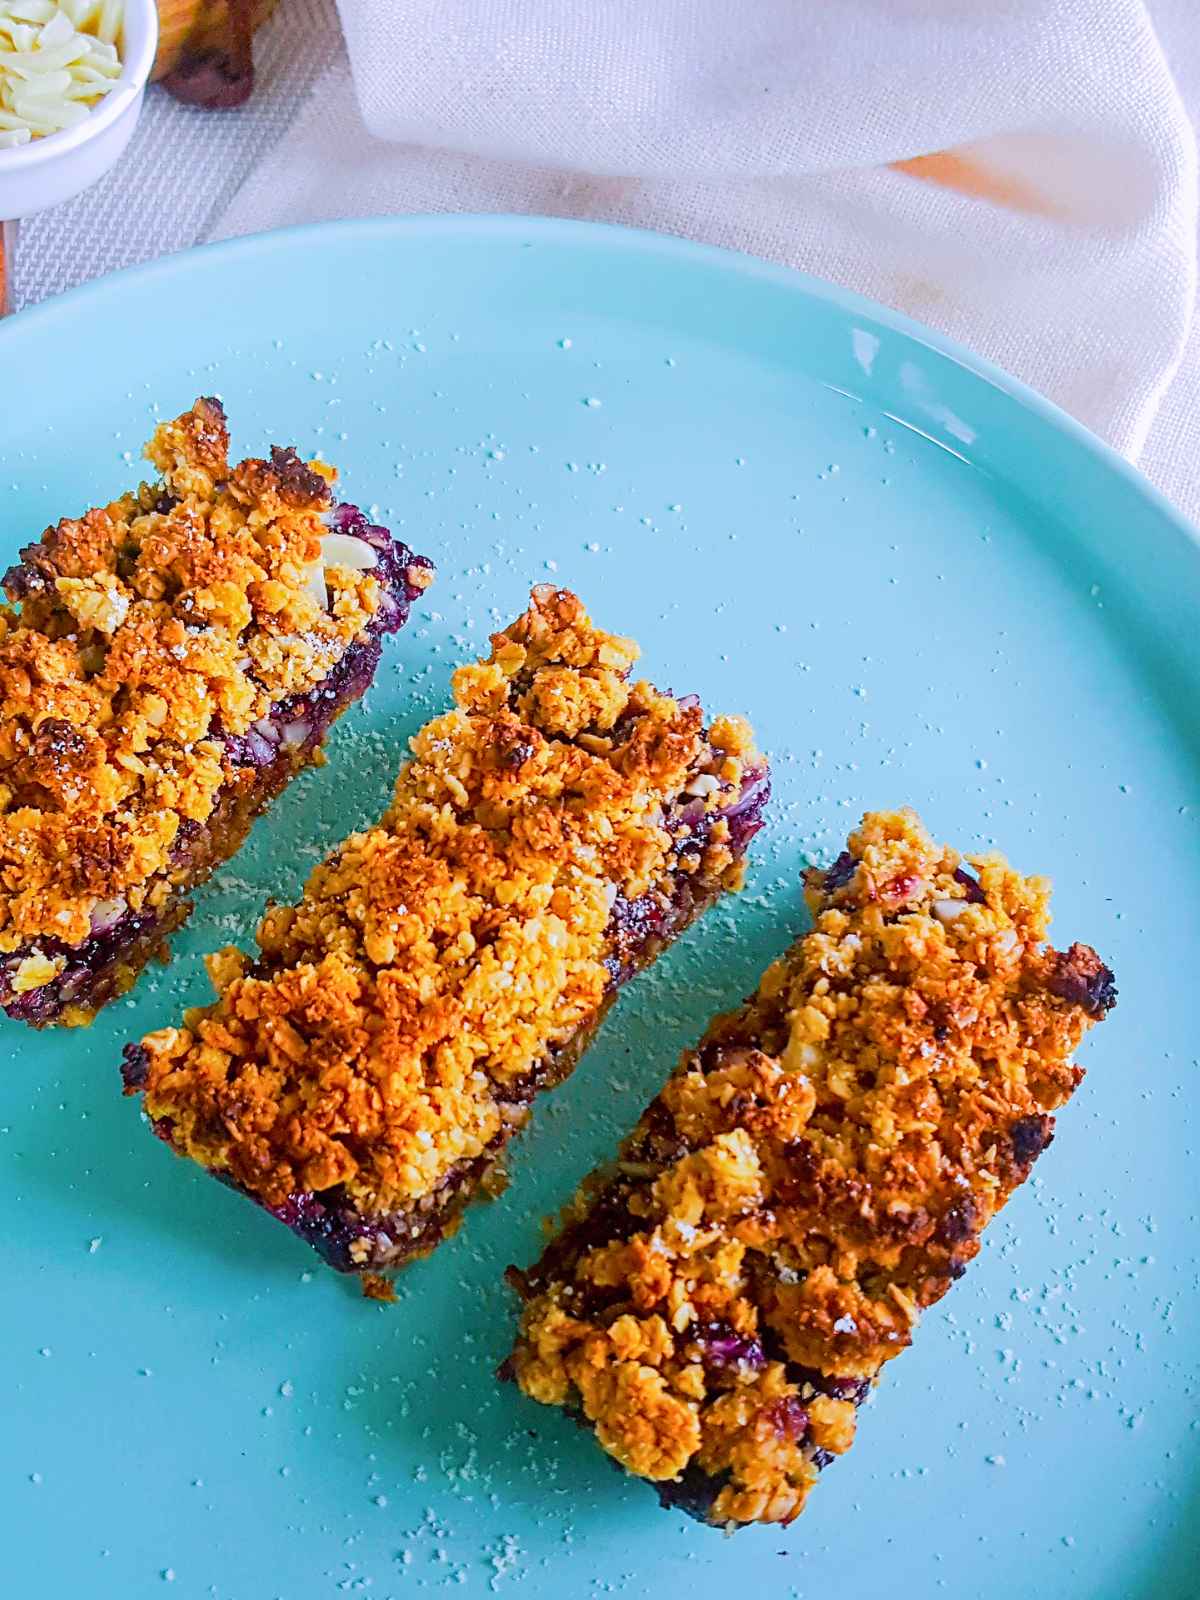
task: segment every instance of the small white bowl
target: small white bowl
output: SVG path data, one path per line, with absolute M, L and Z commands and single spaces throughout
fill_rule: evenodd
M 83 121 L 72 127 L 31 141 L 26 145 L 0 150 L 0 219 L 15 220 L 67 201 L 101 178 L 124 152 L 137 121 L 156 54 L 158 38 L 158 12 L 155 0 L 126 0 L 121 50 L 122 71 L 117 81 Z

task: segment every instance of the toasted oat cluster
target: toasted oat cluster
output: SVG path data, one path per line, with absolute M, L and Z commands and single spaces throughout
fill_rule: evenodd
M 281 705 L 296 706 L 346 664 L 350 648 L 397 624 L 394 615 L 429 579 L 428 564 L 409 557 L 395 593 L 389 565 L 395 552 L 331 529 L 333 469 L 284 449 L 230 466 L 225 416 L 218 401 L 202 398 L 188 413 L 157 428 L 146 450 L 161 478 L 109 504 L 51 527 L 4 576 L 9 604 L 0 611 L 0 1001 L 20 1015 L 30 993 L 56 983 L 79 950 L 120 923 L 144 931 L 189 873 L 191 844 L 235 785 L 269 764 L 283 736 L 272 720 Z M 287 736 L 302 744 L 312 719 Z
M 979 1250 L 980 1234 L 1052 1139 L 1054 1116 L 1084 1076 L 1071 1059 L 1085 1031 L 1116 1002 L 1112 975 L 1086 945 L 1059 952 L 1047 946 L 1048 883 L 1016 874 L 999 856 L 972 858 L 968 871 L 955 852 L 934 844 L 911 811 L 868 815 L 830 871 L 810 873 L 806 892 L 815 926 L 765 972 L 755 995 L 739 1010 L 715 1020 L 696 1049 L 688 1051 L 611 1166 L 587 1180 L 538 1264 L 509 1276 L 525 1302 L 518 1340 L 506 1370 L 534 1400 L 569 1407 L 626 1470 L 657 1482 L 662 1500 L 716 1525 L 792 1521 L 824 1465 L 853 1442 L 857 1407 L 886 1362 L 908 1346 L 920 1311 L 940 1298 Z
M 542 586 L 519 621 L 493 637 L 490 657 L 454 673 L 454 707 L 418 733 L 380 824 L 348 839 L 314 871 L 299 905 L 269 909 L 259 927 L 257 959 L 228 948 L 209 962 L 217 1002 L 127 1050 L 126 1076 L 160 1133 L 176 1148 L 274 1210 L 344 1269 L 396 1264 L 418 1238 L 413 1209 L 453 1202 L 523 1119 L 535 1089 L 563 1074 L 555 1063 L 589 1035 L 613 990 L 716 894 L 740 882 L 742 857 L 766 796 L 765 774 L 745 723 L 726 716 L 705 729 L 701 707 L 628 679 L 637 646 L 595 627 L 574 595 Z M 438 1241 L 421 1232 L 421 1250 Z

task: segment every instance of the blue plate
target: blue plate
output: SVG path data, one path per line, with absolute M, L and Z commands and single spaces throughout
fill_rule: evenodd
M 1196 1027 L 1189 1000 L 1200 941 L 1200 552 L 1188 527 L 1126 466 L 1053 408 L 996 371 L 887 310 L 751 260 L 631 232 L 528 219 L 437 218 L 320 227 L 197 251 L 66 296 L 0 329 L 4 552 L 137 479 L 140 446 L 155 420 L 214 390 L 225 398 L 240 451 L 292 440 L 341 464 L 344 489 L 438 561 L 441 580 L 389 655 L 367 704 L 337 728 L 328 766 L 306 778 L 258 825 L 252 844 L 203 895 L 174 960 L 84 1033 L 0 1032 L 0 1213 L 4 1220 L 0 1525 L 7 1594 L 44 1600 L 172 1595 L 247 1600 L 402 1597 L 420 1589 L 587 1600 L 603 1594 L 726 1597 L 1003 1597 L 1036 1589 L 1062 1600 L 1192 1597 L 1200 1542 Z M 1001 846 L 1020 867 L 1054 875 L 1058 937 L 1093 941 L 1118 972 L 1121 1005 L 1084 1048 L 1088 1077 L 1037 1174 L 990 1233 L 982 1257 L 884 1378 L 850 1455 L 829 1470 L 797 1525 L 724 1538 L 663 1511 L 566 1420 L 493 1381 L 513 1328 L 502 1268 L 537 1252 L 540 1223 L 628 1125 L 710 1013 L 737 1000 L 801 921 L 800 866 L 830 857 L 864 808 L 908 803 L 960 847 Z M 322 849 L 381 809 L 408 733 L 446 700 L 448 675 L 547 578 L 575 587 L 605 624 L 638 637 L 658 681 L 752 716 L 774 760 L 777 800 L 744 896 L 707 920 L 627 996 L 572 1082 L 540 1107 L 503 1198 L 476 1211 L 455 1241 L 404 1275 L 397 1307 L 365 1303 L 281 1228 L 167 1152 L 117 1091 L 119 1046 L 207 993 L 199 954 L 246 933 L 268 895 L 291 896 Z

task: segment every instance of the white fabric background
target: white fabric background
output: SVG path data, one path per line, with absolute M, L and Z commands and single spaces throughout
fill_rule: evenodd
M 245 110 L 224 116 L 193 112 L 153 93 L 129 157 L 89 195 L 23 226 L 16 293 L 27 304 L 87 277 L 194 242 L 298 220 L 389 211 L 519 210 L 627 221 L 749 250 L 846 283 L 945 330 L 1034 384 L 1135 458 L 1185 510 L 1200 518 L 1200 339 L 1192 329 L 1197 240 L 1195 151 L 1186 106 L 1200 111 L 1200 15 L 1195 0 L 1162 0 L 1148 8 L 1133 0 L 764 0 L 734 12 L 717 0 L 369 0 L 341 0 L 346 45 L 330 0 L 289 0 L 258 41 L 259 91 Z M 1014 186 L 1016 204 L 997 205 L 890 170 L 882 164 L 952 145 Z

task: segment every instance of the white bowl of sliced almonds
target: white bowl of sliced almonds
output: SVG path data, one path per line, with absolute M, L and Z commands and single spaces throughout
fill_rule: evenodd
M 71 198 L 101 177 L 125 150 L 135 126 L 154 61 L 158 34 L 157 8 L 153 0 L 0 0 L 0 218 L 17 219 Z

